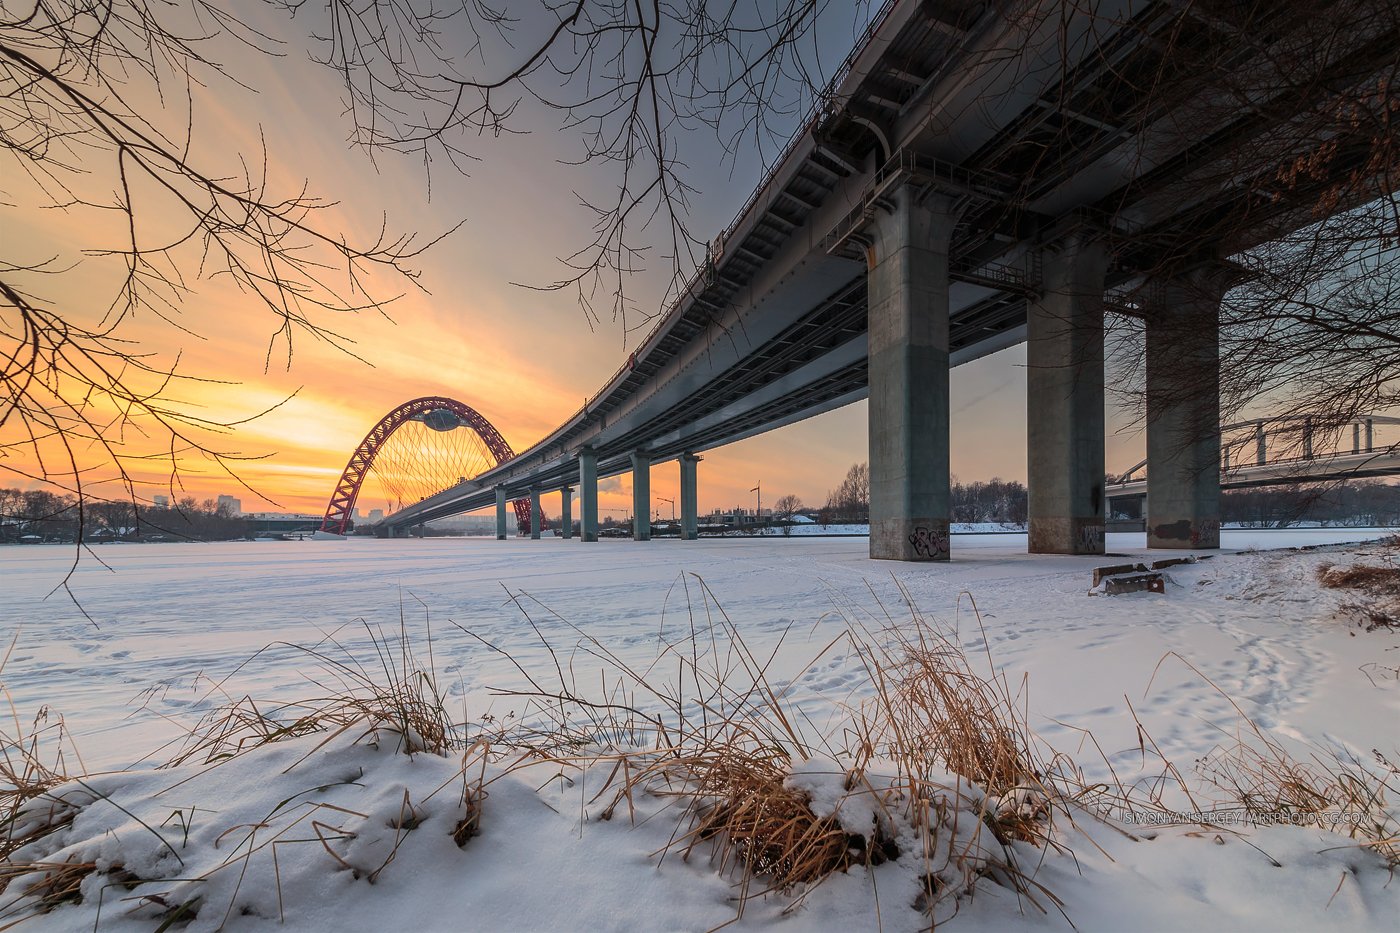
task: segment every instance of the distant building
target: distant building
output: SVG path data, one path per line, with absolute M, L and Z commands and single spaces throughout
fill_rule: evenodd
M 222 510 L 226 510 L 230 514 L 236 516 L 242 514 L 241 499 L 226 495 L 219 495 L 217 498 L 217 507 Z
M 245 513 L 241 516 L 250 522 L 251 529 L 255 534 L 311 532 L 320 528 L 323 518 L 320 514 L 307 514 L 272 512 Z
M 371 523 L 382 521 L 385 513 L 383 509 L 372 509 L 368 514 L 368 521 Z
M 155 495 L 153 498 L 153 504 L 155 508 L 165 509 L 169 508 L 169 497 L 165 495 Z
M 767 507 L 758 512 L 742 507 L 737 507 L 732 510 L 719 509 L 706 516 L 701 517 L 702 523 L 711 524 L 737 526 L 750 525 L 768 522 L 773 518 L 773 510 Z

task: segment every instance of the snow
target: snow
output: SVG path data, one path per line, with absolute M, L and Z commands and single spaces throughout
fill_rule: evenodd
M 623 664 L 657 679 L 673 678 L 677 646 L 706 645 L 721 607 L 802 729 L 829 737 L 830 752 L 793 760 L 784 785 L 854 834 L 885 818 L 894 770 L 875 761 L 859 787 L 837 746 L 854 710 L 874 693 L 864 654 L 840 635 L 907 620 L 906 598 L 961 646 L 974 666 L 996 665 L 1047 745 L 1074 758 L 1088 781 L 1132 781 L 1160 773 L 1151 742 L 1179 767 L 1195 796 L 1164 790 L 1173 810 L 1210 810 L 1214 803 L 1195 766 L 1244 731 L 1240 711 L 1301 759 L 1319 748 L 1394 755 L 1400 743 L 1400 646 L 1393 630 L 1364 631 L 1338 611 L 1343 597 L 1314 583 L 1318 565 L 1388 559 L 1382 548 L 1253 549 L 1321 545 L 1382 534 L 1343 529 L 1225 532 L 1225 553 L 1167 571 L 1167 593 L 1089 597 L 1092 567 L 1176 555 L 1144 550 L 1141 535 L 1108 535 L 1109 559 L 1024 554 L 1024 534 L 955 537 L 953 563 L 939 566 L 869 562 L 864 538 L 789 538 L 635 542 L 451 539 L 128 546 L 81 561 L 70 582 L 82 610 L 57 591 L 73 552 L 61 547 L 0 548 L 0 637 L 16 642 L 0 676 L 23 727 L 44 707 L 65 716 L 90 777 L 54 790 L 74 818 L 27 855 L 119 865 L 145 881 L 129 890 L 97 872 L 83 881 L 83 897 L 29 923 L 34 930 L 152 930 L 180 903 L 199 903 L 188 929 L 391 930 L 711 929 L 736 917 L 741 882 L 703 842 L 685 859 L 667 846 L 686 832 L 679 804 L 658 793 L 639 793 L 607 815 L 617 780 L 609 763 L 587 766 L 401 751 L 401 736 L 381 722 L 277 742 L 211 767 L 198 758 L 158 771 L 206 711 L 247 696 L 265 706 L 327 695 L 327 657 L 379 665 L 377 652 L 407 632 L 419 661 L 430 655 L 453 720 L 505 724 L 529 717 L 519 692 L 531 682 L 596 684 Z M 952 930 L 1076 929 L 1393 929 L 1400 889 L 1381 859 L 1343 835 L 1308 826 L 1227 823 L 1149 826 L 1097 819 L 1087 798 L 1055 831 L 1069 854 L 1016 841 L 1010 849 L 1063 907 L 1039 895 L 1044 912 L 990 880 L 933 915 Z M 854 866 L 809 889 L 747 901 L 738 928 L 918 930 L 930 917 L 913 908 L 924 869 L 907 856 L 870 869 Z M 970 845 L 982 811 L 1036 810 L 1034 791 L 1020 787 L 992 800 L 951 774 L 956 789 L 941 846 Z M 485 780 L 480 834 L 458 847 L 451 831 L 466 812 L 463 789 Z M 8 921 L 32 874 L 0 893 L 0 926 Z M 911 827 L 897 821 L 888 827 L 908 853 Z M 712 652 L 726 656 L 722 630 Z

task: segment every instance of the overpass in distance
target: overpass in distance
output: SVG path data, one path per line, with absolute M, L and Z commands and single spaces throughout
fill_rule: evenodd
M 1376 443 L 1375 428 L 1400 426 L 1400 418 L 1367 414 L 1343 424 L 1322 425 L 1307 416 L 1296 415 L 1267 420 L 1255 420 L 1221 427 L 1222 457 L 1219 466 L 1219 489 L 1241 489 L 1290 483 L 1328 482 L 1333 480 L 1400 476 L 1400 443 Z M 1126 531 L 1124 522 L 1114 520 L 1112 516 L 1124 512 L 1147 516 L 1150 499 L 1149 477 L 1143 473 L 1149 462 L 1145 459 L 1121 475 L 1108 478 L 1105 487 L 1111 528 Z M 1287 439 L 1281 449 L 1271 449 L 1268 440 Z M 1144 520 L 1136 530 L 1145 530 L 1148 524 Z
M 1316 219 L 1307 209 L 1320 189 L 1301 183 L 1280 192 L 1277 165 L 1305 150 L 1271 150 L 1273 158 L 1245 168 L 1231 162 L 1279 127 L 1280 115 L 1262 99 L 1247 107 L 1191 75 L 1192 57 L 1236 38 L 1198 6 L 1151 0 L 1109 0 L 1073 6 L 894 0 L 883 5 L 816 110 L 711 249 L 707 262 L 630 358 L 582 408 L 531 448 L 473 478 L 385 517 L 381 527 L 390 534 L 438 518 L 495 504 L 503 537 L 507 500 L 530 495 L 537 535 L 540 493 L 564 490 L 563 528 L 571 526 L 571 489 L 578 486 L 582 538 L 596 541 L 598 478 L 633 471 L 635 538 L 649 537 L 649 469 L 655 463 L 680 460 L 683 536 L 694 537 L 698 454 L 869 397 L 872 557 L 910 560 L 948 559 L 948 369 L 1027 341 L 1031 551 L 1101 554 L 1105 524 L 1103 320 L 1106 311 L 1142 317 L 1148 332 L 1148 458 L 1153 464 L 1152 547 L 1218 546 L 1218 309 L 1231 269 L 1222 259 Z M 1327 54 L 1341 81 L 1355 82 L 1390 60 L 1400 36 L 1380 17 Z M 1257 15 L 1270 29 L 1231 61 L 1239 72 L 1269 70 L 1269 44 L 1290 41 L 1309 26 L 1299 3 Z M 1179 75 L 1170 92 L 1139 87 L 1133 77 Z

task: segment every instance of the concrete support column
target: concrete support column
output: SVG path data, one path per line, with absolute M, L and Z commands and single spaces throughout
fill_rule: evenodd
M 580 539 L 584 542 L 596 542 L 598 538 L 598 497 L 597 456 L 595 451 L 590 448 L 583 448 L 579 454 L 580 477 L 579 482 L 580 516 L 581 527 Z
M 631 455 L 631 460 L 633 475 L 633 536 L 635 541 L 649 541 L 651 524 L 650 513 L 650 459 L 644 452 L 634 451 Z
M 680 497 L 681 519 L 681 536 L 683 540 L 696 540 L 698 536 L 698 476 L 697 466 L 702 458 L 687 452 L 680 457 Z
M 506 491 L 503 486 L 497 486 L 495 490 L 496 500 L 496 536 L 498 540 L 505 540 L 507 535 L 506 506 L 507 502 Z
M 889 195 L 890 208 L 875 215 L 868 230 L 869 402 L 870 558 L 918 561 L 949 559 L 949 352 L 948 243 L 956 218 L 951 199 L 936 195 L 921 199 L 917 189 L 906 184 Z
M 1042 252 L 1043 293 L 1028 304 L 1027 383 L 1029 504 L 1028 548 L 1031 553 L 1104 554 L 1106 529 L 1105 504 L 1104 322 L 1103 295 L 1108 253 L 1101 239 L 1086 231 L 1073 233 Z
M 1219 302 L 1230 281 L 1223 269 L 1204 265 L 1165 284 L 1163 307 L 1151 309 L 1146 326 L 1146 396 L 1148 479 L 1148 546 L 1159 548 L 1219 548 L 1220 534 L 1219 476 L 1221 443 L 1219 427 Z
M 540 503 L 540 489 L 531 487 L 530 492 L 531 517 L 530 522 L 530 539 L 539 540 L 541 536 L 542 514 Z
M 561 522 L 562 526 L 561 533 L 564 539 L 572 539 L 572 497 L 573 491 L 572 487 L 564 486 L 561 491 Z

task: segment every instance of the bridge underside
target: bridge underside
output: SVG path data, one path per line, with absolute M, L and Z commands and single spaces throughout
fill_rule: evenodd
M 1280 168 L 1316 151 L 1317 139 L 1287 132 L 1293 122 L 1390 67 L 1400 32 L 1384 4 L 1346 3 L 1357 25 L 1333 48 L 1318 52 L 1306 93 L 1272 76 L 1315 23 L 1315 9 L 1303 2 L 1252 6 L 1244 13 L 1257 41 L 1241 44 L 1227 9 L 1206 14 L 1192 5 L 1104 0 L 1066 15 L 1039 15 L 1040 5 L 928 4 L 899 0 L 841 72 L 826 107 L 800 133 L 712 251 L 712 257 L 634 355 L 588 404 L 542 442 L 502 466 L 386 519 L 388 526 L 404 526 L 490 505 L 498 496 L 581 484 L 582 522 L 596 526 L 596 480 L 690 455 L 871 396 L 872 556 L 946 560 L 947 369 L 1030 338 L 1031 550 L 1102 553 L 1106 498 L 1103 464 L 1103 314 L 1128 313 L 1145 319 L 1148 337 L 1148 447 L 1152 458 L 1158 546 L 1210 546 L 1218 540 L 1218 301 L 1234 280 L 1226 257 L 1317 219 L 1313 210 L 1339 177 L 1364 179 L 1331 205 L 1338 211 L 1378 192 L 1367 184 L 1367 140 L 1341 129 L 1328 138 L 1328 171 L 1281 179 Z

